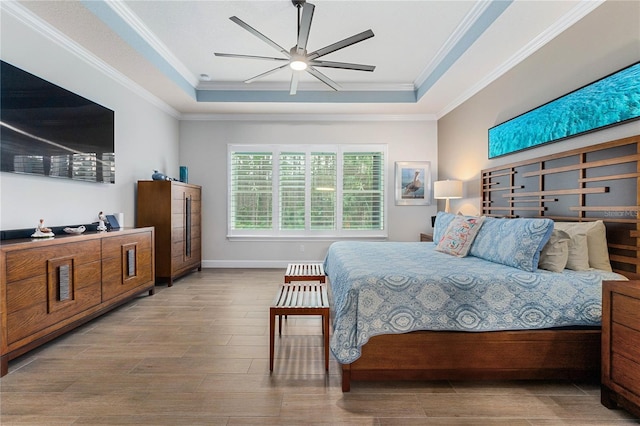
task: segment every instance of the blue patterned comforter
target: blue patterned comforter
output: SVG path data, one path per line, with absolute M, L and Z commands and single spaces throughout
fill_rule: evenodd
M 490 331 L 501 330 L 539 329 L 566 326 L 599 326 L 601 319 L 601 280 L 626 280 L 619 274 L 596 270 L 578 272 L 567 270 L 557 273 L 540 270 L 530 272 L 472 257 L 459 258 L 436 251 L 434 243 L 382 242 L 335 242 L 330 247 L 323 265 L 329 278 L 333 328 L 330 349 L 341 364 L 351 363 L 360 357 L 362 347 L 372 336 L 422 330 Z

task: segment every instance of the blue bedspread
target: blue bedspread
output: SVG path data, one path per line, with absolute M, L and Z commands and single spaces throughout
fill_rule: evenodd
M 330 246 L 324 265 L 329 281 L 333 328 L 331 339 L 331 350 L 341 364 L 351 363 L 360 357 L 362 347 L 372 336 L 422 330 L 488 331 L 503 330 L 537 329 L 567 326 L 598 326 L 601 320 L 601 280 L 626 280 L 620 274 L 595 270 L 580 272 L 565 270 L 562 274 L 539 270 L 533 273 L 472 257 L 459 258 L 436 251 L 434 243 L 380 242 L 336 242 Z

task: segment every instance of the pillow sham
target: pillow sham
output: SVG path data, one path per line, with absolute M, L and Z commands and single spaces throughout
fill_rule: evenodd
M 451 221 L 439 242 L 438 242 L 435 250 L 459 257 L 466 257 L 473 242 L 485 218 L 484 216 L 478 217 L 456 216 Z
M 450 223 L 456 216 L 455 214 L 438 211 L 436 215 L 434 226 L 433 235 L 433 241 L 437 244 L 442 238 L 446 230 Z
M 538 268 L 548 270 L 554 272 L 562 272 L 566 267 L 569 255 L 569 245 L 570 235 L 564 231 L 555 229 L 552 232 L 549 240 L 542 249 L 539 260 Z
M 553 229 L 553 221 L 549 219 L 527 219 L 523 218 L 513 219 L 502 219 L 486 217 L 468 254 L 490 261 L 514 267 L 530 272 L 535 271 L 538 267 L 540 252 L 549 239 Z
M 570 239 L 568 245 L 568 258 L 566 268 L 577 271 L 584 271 L 590 269 L 589 262 L 589 256 L 587 242 L 587 235 L 583 233 L 570 235 Z
M 587 241 L 589 264 L 591 268 L 608 271 L 612 271 L 610 262 L 606 237 L 606 228 L 602 220 L 588 222 L 555 222 L 554 227 L 556 229 L 562 230 L 572 235 L 580 233 L 585 233 L 587 237 Z

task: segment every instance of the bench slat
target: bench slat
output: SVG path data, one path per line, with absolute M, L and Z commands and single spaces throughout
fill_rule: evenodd
M 324 268 L 322 263 L 292 263 L 287 266 L 284 278 L 285 283 L 289 283 L 292 281 L 317 281 L 324 283 L 326 279 Z

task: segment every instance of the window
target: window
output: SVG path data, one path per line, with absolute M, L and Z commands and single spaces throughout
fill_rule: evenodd
M 228 237 L 262 237 L 269 238 L 306 237 L 386 237 L 384 191 L 385 185 L 386 145 L 229 145 Z

